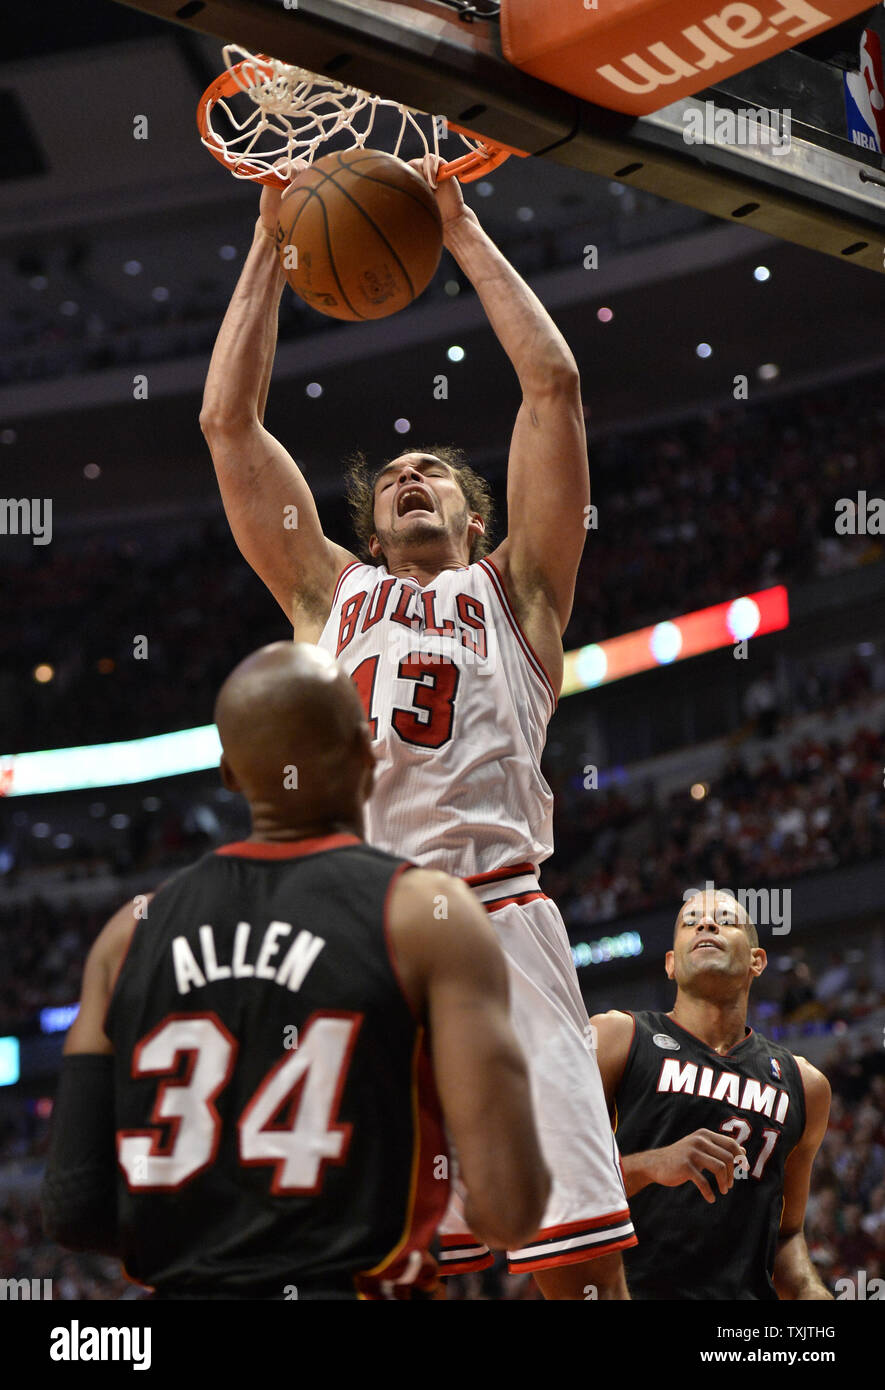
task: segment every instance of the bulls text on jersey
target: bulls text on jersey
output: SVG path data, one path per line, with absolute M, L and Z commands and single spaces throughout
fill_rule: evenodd
M 365 809 L 365 834 L 370 843 L 415 863 L 470 878 L 515 865 L 540 864 L 552 853 L 552 795 L 540 768 L 548 721 L 557 703 L 551 680 L 522 630 L 495 565 L 485 557 L 468 566 L 442 571 L 424 588 L 412 577 L 391 575 L 385 568 L 355 561 L 342 570 L 318 645 L 339 660 L 360 694 L 376 757 L 373 793 Z
M 488 640 L 485 607 L 479 598 L 463 592 L 453 595 L 454 605 L 450 616 L 437 614 L 438 595 L 435 589 L 417 590 L 411 585 L 388 575 L 370 593 L 366 588 L 350 596 L 341 603 L 335 656 L 340 656 L 357 633 L 365 633 L 385 618 L 414 635 L 442 638 L 456 638 L 465 651 L 482 662 L 488 657 Z M 399 636 L 395 629 L 388 640 L 396 640 Z

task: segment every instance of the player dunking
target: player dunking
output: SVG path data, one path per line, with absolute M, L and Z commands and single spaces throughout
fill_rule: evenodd
M 828 1124 L 830 1088 L 826 1078 L 804 1059 L 746 1027 L 749 986 L 765 970 L 766 956 L 744 906 L 728 894 L 711 891 L 690 895 L 676 919 L 673 949 L 666 954 L 666 972 L 677 984 L 676 1006 L 668 1013 L 615 1011 L 595 1017 L 599 1063 L 617 1129 L 639 1245 L 625 1257 L 631 1294 L 636 1299 L 823 1300 L 831 1298 L 812 1265 L 802 1231 L 813 1161 Z
M 483 483 L 452 455 L 423 452 L 401 454 L 370 478 L 358 471 L 354 482 L 363 559 L 325 538 L 308 484 L 288 452 L 262 426 L 276 343 L 278 305 L 284 282 L 273 243 L 280 193 L 265 187 L 253 243 L 217 340 L 205 388 L 201 424 L 211 450 L 227 514 L 241 551 L 277 599 L 300 641 L 316 642 L 338 657 L 361 691 L 379 762 L 375 793 L 366 811 L 369 843 L 465 878 L 485 903 L 509 962 L 512 1020 L 530 1063 L 534 1108 L 554 1188 L 536 1238 L 509 1253 L 510 1269 L 532 1271 L 547 1298 L 584 1298 L 590 1284 L 602 1299 L 627 1297 L 620 1251 L 636 1243 L 584 1007 L 560 914 L 538 886 L 537 866 L 552 853 L 552 798 L 539 766 L 548 721 L 555 708 L 563 670 L 562 636 L 570 616 L 590 491 L 578 370 L 567 345 L 539 301 L 488 238 L 453 178 L 436 189 L 446 246 L 476 288 L 489 322 L 516 371 L 523 395 L 511 442 L 507 476 L 508 535 L 485 559 L 487 513 Z M 457 1210 L 443 1226 L 445 1267 L 451 1273 L 482 1266 L 490 1257 Z M 297 506 L 298 528 L 284 527 L 285 508 Z

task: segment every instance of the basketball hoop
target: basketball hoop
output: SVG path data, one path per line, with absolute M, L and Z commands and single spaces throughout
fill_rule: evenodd
M 362 148 L 372 132 L 380 108 L 398 113 L 399 129 L 391 154 L 407 159 L 433 154 L 440 157 L 439 141 L 454 131 L 465 152 L 441 165 L 436 179 L 455 177 L 467 183 L 498 168 L 512 153 L 526 158 L 527 153 L 489 140 L 438 116 L 433 116 L 264 55 L 254 55 L 238 45 L 228 45 L 222 50 L 227 69 L 208 87 L 199 101 L 197 123 L 203 145 L 237 178 L 285 188 L 291 180 L 279 166 L 298 161 L 298 171 L 311 164 L 319 147 L 343 133 L 350 140 L 341 149 Z M 238 118 L 229 103 L 242 95 L 252 102 L 252 110 Z M 216 111 L 222 111 L 233 133 L 222 136 L 215 123 Z M 414 153 L 399 155 L 407 136 L 411 137 Z

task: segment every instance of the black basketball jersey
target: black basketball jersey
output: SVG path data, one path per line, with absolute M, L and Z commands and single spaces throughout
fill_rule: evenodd
M 389 948 L 385 915 L 390 885 L 408 865 L 348 834 L 277 844 L 235 843 L 210 854 L 163 884 L 137 926 L 110 1001 L 105 1028 L 116 1052 L 115 1092 L 122 1252 L 128 1274 L 166 1296 L 286 1298 L 325 1296 L 399 1297 L 432 1281 L 436 1265 L 427 1250 L 447 1203 L 447 1146 L 423 1032 L 401 989 Z
M 703 1172 L 715 1195 L 714 1205 L 706 1202 L 692 1181 L 673 1188 L 652 1184 L 628 1198 L 639 1245 L 623 1252 L 631 1296 L 640 1299 L 772 1300 L 777 1297 L 771 1278 L 783 1205 L 784 1163 L 805 1128 L 804 1086 L 793 1054 L 750 1030 L 728 1053 L 721 1056 L 662 1012 L 634 1013 L 634 1034 L 623 1076 L 616 1095 L 616 1136 L 622 1156 L 665 1147 L 701 1128 L 722 1132 L 741 1143 L 747 1155 L 747 1168 L 736 1168 L 733 1187 L 722 1195 L 710 1171 Z

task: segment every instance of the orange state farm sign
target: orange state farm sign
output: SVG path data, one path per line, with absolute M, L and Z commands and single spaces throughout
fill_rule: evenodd
M 760 63 L 869 8 L 868 0 L 826 0 L 826 4 L 813 4 L 806 0 L 760 0 L 754 4 L 738 0 L 718 6 L 714 0 L 592 0 L 540 4 L 535 0 L 502 0 L 501 27 L 503 54 L 515 67 L 583 99 L 624 114 L 645 115 L 718 83 L 721 79 Z

